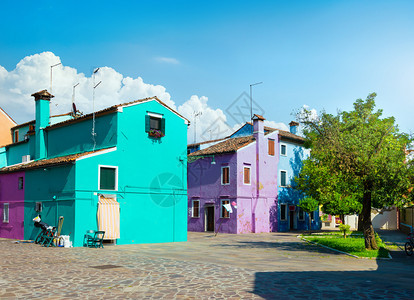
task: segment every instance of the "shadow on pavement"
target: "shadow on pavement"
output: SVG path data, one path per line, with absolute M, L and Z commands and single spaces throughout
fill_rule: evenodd
M 363 298 L 372 299 L 414 299 L 414 280 L 412 275 L 412 271 L 414 266 L 414 257 L 408 257 L 404 262 L 400 261 L 393 261 L 377 260 L 377 270 L 367 271 L 341 271 L 342 266 L 338 264 L 338 271 L 292 272 L 257 272 L 255 275 L 255 286 L 252 293 L 266 299 L 287 299 L 291 298 L 320 299 L 359 299 Z

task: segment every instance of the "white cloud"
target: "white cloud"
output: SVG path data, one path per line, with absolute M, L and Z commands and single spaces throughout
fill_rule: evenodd
M 267 126 L 273 128 L 282 130 L 289 131 L 289 126 L 281 122 L 278 122 L 265 120 L 264 122 L 264 126 Z
M 209 140 L 222 138 L 231 134 L 233 130 L 227 122 L 227 118 L 221 109 L 214 109 L 208 106 L 208 98 L 204 96 L 200 97 L 194 95 L 182 105 L 178 106 L 178 112 L 190 120 L 191 124 L 188 133 L 188 143 L 194 143 L 194 132 L 196 127 L 197 142 L 201 142 Z M 199 116 L 195 117 L 195 113 L 200 113 Z
M 44 52 L 23 58 L 11 72 L 0 66 L 0 106 L 19 123 L 34 119 L 34 102 L 31 94 L 44 89 L 50 90 L 50 66 L 61 62 L 61 58 L 50 52 Z M 95 111 L 112 105 L 131 101 L 147 97 L 156 96 L 174 109 L 177 109 L 170 95 L 163 86 L 145 83 L 141 77 L 136 78 L 126 77 L 109 67 L 101 67 L 96 74 L 95 82 L 103 81 L 95 90 Z M 75 101 L 79 110 L 88 113 L 92 111 L 93 80 L 92 75 L 88 77 L 71 67 L 67 66 L 63 64 L 53 68 L 53 77 L 52 94 L 56 96 L 52 100 L 52 114 L 66 113 L 70 111 L 73 87 L 77 83 Z
M 158 62 L 172 64 L 179 64 L 180 62 L 176 58 L 164 57 L 156 57 L 156 59 Z

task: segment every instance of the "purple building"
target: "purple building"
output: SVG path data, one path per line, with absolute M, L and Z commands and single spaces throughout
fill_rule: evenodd
M 216 231 L 230 233 L 255 233 L 277 231 L 277 172 L 279 156 L 278 131 L 264 133 L 264 117 L 254 114 L 253 121 L 253 135 L 225 139 L 222 141 L 218 141 L 207 148 L 190 153 L 188 157 L 188 198 L 189 204 L 188 231 Z
M 14 239 L 24 239 L 24 186 L 25 176 L 23 171 L 10 174 L 0 174 L 0 210 L 2 219 L 0 223 L 0 237 Z

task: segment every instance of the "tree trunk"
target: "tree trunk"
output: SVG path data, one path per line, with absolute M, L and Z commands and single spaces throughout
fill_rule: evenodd
M 359 213 L 358 218 L 358 226 L 357 230 L 363 232 L 363 218 L 362 213 L 363 212 Z
M 362 218 L 363 230 L 365 242 L 365 248 L 368 250 L 377 250 L 378 248 L 375 238 L 375 233 L 372 225 L 371 218 L 371 208 L 372 186 L 372 182 L 367 180 L 364 184 L 363 204 L 362 213 Z
M 308 213 L 309 221 L 309 234 L 311 234 L 311 218 L 310 213 Z

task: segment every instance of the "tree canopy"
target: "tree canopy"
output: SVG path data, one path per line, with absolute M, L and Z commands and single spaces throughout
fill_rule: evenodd
M 323 112 L 315 119 L 309 111 L 303 111 L 298 115 L 298 119 L 304 126 L 305 145 L 311 149 L 311 155 L 304 163 L 303 169 L 296 179 L 297 188 L 306 195 L 315 198 L 328 210 L 332 211 L 336 209 L 346 211 L 346 207 L 350 206 L 349 213 L 361 211 L 366 249 L 377 248 L 375 241 L 370 215 L 371 207 L 379 208 L 395 205 L 400 207 L 413 199 L 413 183 L 414 173 L 413 160 L 407 160 L 407 150 L 413 141 L 409 135 L 400 132 L 393 117 L 381 118 L 382 110 L 375 110 L 375 101 L 376 93 L 371 93 L 365 100 L 359 99 L 355 101 L 353 110 L 349 112 L 339 112 L 335 115 Z

